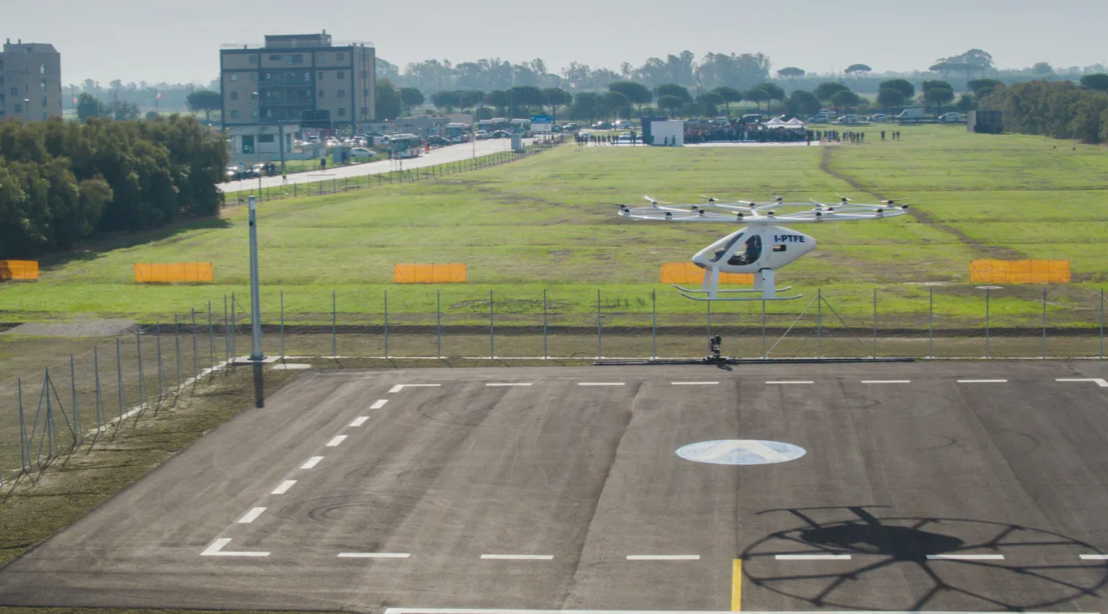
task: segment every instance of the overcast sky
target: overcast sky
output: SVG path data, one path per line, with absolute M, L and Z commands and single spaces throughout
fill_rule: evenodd
M 992 53 L 999 67 L 1022 68 L 1043 60 L 1062 68 L 1108 61 L 1104 32 L 1108 19 L 1108 0 L 926 0 L 793 0 L 789 2 L 741 0 L 561 0 L 554 2 L 491 0 L 331 0 L 323 2 L 303 0 L 152 0 L 0 0 L 0 37 L 53 44 L 62 53 L 63 83 L 76 83 L 91 77 L 106 86 L 110 80 L 207 83 L 218 75 L 220 44 L 261 42 L 265 34 L 329 31 L 335 39 L 375 42 L 379 56 L 398 65 L 433 58 L 462 62 L 491 56 L 516 62 L 541 57 L 553 71 L 573 61 L 616 70 L 623 60 L 639 66 L 648 58 L 688 49 L 697 54 L 762 52 L 771 57 L 774 69 L 790 65 L 821 73 L 861 61 L 878 71 L 924 69 L 937 59 L 977 47 Z

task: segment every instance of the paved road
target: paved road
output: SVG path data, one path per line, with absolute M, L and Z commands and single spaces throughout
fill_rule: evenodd
M 473 143 L 468 143 L 437 148 L 417 158 L 403 161 L 403 170 L 422 168 L 472 158 L 476 149 L 476 157 L 510 150 L 510 139 L 491 139 L 476 142 L 476 148 Z M 359 176 L 381 174 L 400 169 L 399 163 L 386 159 L 380 161 L 351 166 L 333 168 L 329 166 L 327 170 L 304 173 L 288 174 L 288 183 L 305 183 Z M 219 184 L 219 189 L 226 193 L 259 188 L 259 179 L 249 179 Z M 261 178 L 261 187 L 274 187 L 282 185 L 282 178 L 277 176 Z M 525 139 L 525 143 L 530 143 L 530 139 Z M 328 164 L 332 163 L 329 157 Z
M 382 611 L 409 608 L 478 608 L 729 611 L 735 598 L 748 612 L 820 609 L 1106 611 L 1107 562 L 1087 558 L 1108 551 L 1108 386 L 1102 362 L 743 366 L 727 371 L 705 367 L 542 368 L 309 373 L 270 398 L 266 410 L 247 410 L 50 540 L 0 571 L 0 605 L 24 606 Z M 782 462 L 739 466 L 688 461 L 674 451 L 699 441 L 760 440 L 698 447 L 685 456 L 713 461 Z

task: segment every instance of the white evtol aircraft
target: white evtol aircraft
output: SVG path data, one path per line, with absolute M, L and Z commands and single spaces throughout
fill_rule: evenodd
M 839 204 L 829 204 L 813 201 L 806 203 L 786 203 L 780 196 L 770 202 L 761 204 L 747 201 L 719 202 L 714 198 L 705 196 L 706 204 L 692 205 L 675 205 L 644 196 L 651 206 L 632 208 L 620 204 L 619 214 L 630 219 L 669 222 L 707 222 L 741 224 L 745 227 L 718 240 L 693 256 L 692 262 L 705 271 L 701 289 L 693 290 L 674 285 L 682 296 L 698 301 L 730 301 L 793 300 L 801 296 L 777 296 L 776 291 L 787 292 L 791 287 L 775 289 L 774 272 L 815 249 L 816 242 L 812 237 L 776 224 L 815 223 L 882 219 L 906 214 L 909 206 L 890 200 L 878 205 L 858 204 L 840 195 Z M 754 273 L 754 284 L 751 290 L 718 290 L 718 280 L 720 273 Z M 723 298 L 719 294 L 762 293 L 761 297 Z

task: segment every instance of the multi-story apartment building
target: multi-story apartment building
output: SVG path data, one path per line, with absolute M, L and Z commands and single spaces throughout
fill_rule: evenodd
M 375 118 L 375 50 L 371 43 L 334 43 L 325 30 L 322 34 L 266 36 L 264 46 L 239 45 L 225 46 L 221 51 L 222 117 L 223 128 L 296 123 L 303 127 L 350 129 Z
M 52 45 L 39 43 L 24 43 L 20 40 L 14 44 L 8 39 L 0 56 L 0 120 L 14 118 L 30 121 L 45 120 L 49 117 L 62 117 L 61 56 Z

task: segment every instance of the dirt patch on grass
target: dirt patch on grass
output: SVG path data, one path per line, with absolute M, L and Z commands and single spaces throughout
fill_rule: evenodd
M 954 227 L 936 220 L 925 211 L 919 208 L 911 208 L 908 213 L 918 222 L 955 237 L 958 241 L 974 250 L 980 258 L 987 259 L 1018 260 L 1027 258 L 1019 251 L 1003 246 L 989 245 L 971 237 Z M 871 189 L 854 179 L 830 169 L 830 162 L 835 146 L 825 146 L 822 150 L 822 154 L 820 166 L 821 171 L 849 184 L 852 188 L 862 193 L 871 194 L 880 200 L 889 199 L 887 195 Z

